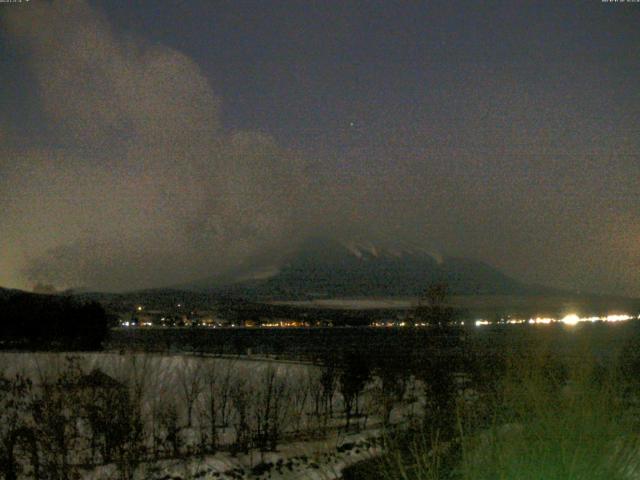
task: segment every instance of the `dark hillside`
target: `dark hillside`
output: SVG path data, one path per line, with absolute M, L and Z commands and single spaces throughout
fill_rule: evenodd
M 24 348 L 35 349 L 74 349 L 89 350 L 99 349 L 108 332 L 108 317 L 102 306 L 95 302 L 81 302 L 67 296 L 40 295 L 14 290 L 0 289 L 0 344 L 2 348 L 20 349 Z

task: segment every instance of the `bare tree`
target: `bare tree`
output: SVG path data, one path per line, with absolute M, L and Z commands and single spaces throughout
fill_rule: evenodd
M 39 461 L 37 444 L 32 426 L 31 410 L 33 406 L 30 397 L 32 386 L 31 381 L 17 374 L 13 379 L 7 379 L 0 375 L 0 475 L 6 480 L 15 480 L 20 476 L 25 477 L 28 473 L 17 457 L 16 450 L 22 445 L 26 445 L 26 449 L 30 452 L 31 467 L 34 478 L 39 478 Z
M 338 377 L 338 369 L 337 360 L 332 356 L 330 356 L 325 359 L 325 363 L 322 367 L 321 375 L 319 379 L 320 383 L 320 388 L 322 392 L 322 406 L 326 415 L 333 416 L 333 398 L 336 390 Z
M 149 425 L 150 429 L 149 431 L 151 442 L 151 449 L 153 458 L 157 459 L 159 455 L 163 439 L 160 423 L 160 419 L 163 408 L 163 404 L 166 400 L 162 390 L 158 389 L 158 394 L 151 397 L 149 405 Z
M 131 392 L 131 398 L 138 401 L 140 404 L 133 406 L 138 409 L 138 413 L 142 416 L 142 406 L 145 402 L 149 389 L 149 385 L 152 378 L 151 374 L 154 370 L 151 357 L 145 354 L 141 355 L 134 354 L 127 357 L 125 364 L 126 371 L 125 378 L 125 383 L 128 385 Z
M 315 384 L 311 388 L 314 410 L 314 417 L 319 430 L 326 431 L 329 418 L 333 416 L 333 401 L 337 386 L 338 374 L 338 363 L 334 355 L 327 355 L 322 361 L 322 365 L 310 375 Z
M 296 435 L 300 434 L 302 423 L 306 415 L 308 401 L 311 395 L 314 380 L 308 368 L 302 373 L 298 373 L 298 377 L 290 380 L 291 388 L 291 406 L 294 429 Z
M 164 438 L 164 433 L 160 421 L 167 400 L 173 393 L 168 391 L 167 385 L 159 380 L 156 375 L 155 381 L 152 386 L 153 395 L 150 395 L 147 402 L 148 416 L 149 439 L 151 442 L 151 451 L 153 458 L 157 459 L 163 446 Z
M 220 377 L 220 381 L 218 384 L 218 389 L 220 421 L 221 426 L 226 427 L 229 423 L 229 419 L 231 412 L 231 397 L 230 393 L 234 375 L 237 375 L 237 365 L 234 361 L 226 360 L 224 362 L 224 370 Z
M 218 445 L 218 423 L 219 403 L 220 401 L 219 394 L 220 374 L 218 370 L 218 366 L 216 361 L 212 361 L 207 363 L 203 376 L 204 390 L 205 395 L 202 415 L 207 422 L 209 426 L 208 438 L 209 448 L 211 452 L 216 452 Z
M 234 453 L 242 452 L 247 454 L 250 446 L 251 432 L 249 421 L 249 413 L 251 394 L 248 387 L 246 378 L 242 376 L 235 377 L 230 386 L 230 398 L 232 403 L 234 414 L 234 418 L 235 440 L 232 451 Z
M 357 352 L 347 352 L 344 357 L 343 361 L 344 365 L 339 378 L 339 383 L 340 391 L 343 397 L 346 420 L 346 424 L 345 428 L 349 430 L 351 418 L 355 409 L 355 415 L 359 416 L 359 400 L 360 396 L 371 376 L 371 369 L 366 358 L 361 354 Z
M 54 480 L 66 480 L 72 477 L 76 470 L 71 461 L 71 453 L 79 450 L 78 442 L 80 435 L 78 428 L 80 419 L 78 406 L 81 402 L 77 396 L 77 384 L 82 372 L 78 359 L 74 357 L 68 357 L 66 368 L 54 382 L 48 382 L 41 385 L 41 391 L 34 404 L 33 413 L 37 437 L 40 442 L 40 448 L 43 455 L 42 462 L 48 477 Z
M 258 380 L 254 386 L 254 400 L 251 404 L 254 430 L 254 439 L 257 447 L 262 451 L 275 450 L 283 430 L 285 421 L 285 414 L 290 399 L 288 381 L 284 375 L 280 375 L 275 367 L 270 365 L 261 372 Z
M 272 404 L 271 421 L 269 428 L 269 444 L 268 446 L 271 451 L 275 451 L 283 433 L 289 426 L 291 398 L 290 376 L 283 374 L 275 377 L 274 399 Z
M 410 360 L 404 355 L 399 355 L 392 351 L 383 351 L 374 365 L 374 372 L 378 379 L 378 397 L 382 415 L 383 422 L 386 426 L 389 423 L 392 411 L 396 404 L 403 400 L 407 388 L 407 384 L 410 374 Z
M 311 385 L 310 391 L 312 403 L 313 413 L 313 417 L 319 418 L 321 412 L 322 400 L 322 394 L 323 394 L 321 382 L 321 369 L 316 369 L 318 370 L 309 371 L 308 375 L 309 381 Z
M 154 381 L 158 380 L 152 356 L 144 354 L 131 354 L 121 357 L 120 362 L 108 362 L 109 370 L 114 376 L 119 386 L 107 394 L 111 413 L 110 426 L 105 429 L 105 442 L 108 446 L 107 456 L 115 462 L 121 479 L 126 480 L 134 476 L 146 454 L 145 444 L 149 432 L 146 427 L 151 424 L 152 438 L 155 434 L 155 411 L 153 399 L 157 397 L 151 388 Z M 151 415 L 150 419 L 147 414 Z
M 114 456 L 121 480 L 132 480 L 144 456 L 144 442 L 146 436 L 142 411 L 144 390 L 139 384 L 135 384 L 113 389 L 107 394 L 110 398 L 108 402 L 111 406 L 111 424 L 105 428 L 105 444 Z
M 187 418 L 187 427 L 192 428 L 193 412 L 195 404 L 202 391 L 202 378 L 203 371 L 201 362 L 197 360 L 187 359 L 183 359 L 178 372 L 178 380 L 185 403 Z
M 162 406 L 158 418 L 160 427 L 163 433 L 163 442 L 165 450 L 169 450 L 170 454 L 174 457 L 179 457 L 181 448 L 181 442 L 178 412 L 176 403 L 172 400 L 168 399 Z

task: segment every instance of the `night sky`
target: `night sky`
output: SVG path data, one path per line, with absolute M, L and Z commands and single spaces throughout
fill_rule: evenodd
M 607 3 L 600 0 L 531 2 L 259 1 L 33 1 L 0 5 L 0 286 L 30 288 L 36 283 L 113 290 L 172 285 L 222 272 L 263 252 L 283 251 L 309 235 L 326 234 L 392 244 L 420 244 L 444 253 L 484 260 L 520 280 L 579 290 L 640 296 L 640 3 Z

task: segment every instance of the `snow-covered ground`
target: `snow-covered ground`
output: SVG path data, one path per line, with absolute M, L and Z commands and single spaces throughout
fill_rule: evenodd
M 0 375 L 9 378 L 19 374 L 31 379 L 36 390 L 43 384 L 54 382 L 69 366 L 69 357 L 75 357 L 75 363 L 85 374 L 98 369 L 129 388 L 140 392 L 140 413 L 145 430 L 144 448 L 147 454 L 136 470 L 135 479 L 233 479 L 256 478 L 267 479 L 339 479 L 342 468 L 379 453 L 381 432 L 380 383 L 375 378 L 367 384 L 358 404 L 359 415 L 353 418 L 350 432 L 345 432 L 344 402 L 336 383 L 330 397 L 330 415 L 323 407 L 319 408 L 322 369 L 313 365 L 252 358 L 215 358 L 178 355 L 94 353 L 80 354 L 40 353 L 0 353 Z M 280 437 L 274 451 L 261 452 L 253 446 L 248 453 L 241 453 L 244 449 L 235 449 L 242 407 L 246 409 L 245 428 L 254 431 L 265 414 L 264 402 L 272 402 L 272 424 L 278 423 Z M 391 415 L 392 423 L 404 421 L 410 412 L 420 412 L 419 396 L 414 394 L 420 387 L 414 383 L 405 396 L 414 400 L 401 402 Z M 168 405 L 175 406 L 179 446 L 177 451 L 171 449 L 166 427 L 157 426 Z M 80 470 L 82 478 L 103 480 L 119 478 L 120 472 L 114 463 Z M 214 422 L 217 438 L 217 453 L 212 454 L 202 447 L 211 431 L 211 398 L 216 400 Z M 274 410 L 276 390 L 280 397 Z M 240 407 L 233 402 L 246 402 Z
M 314 480 L 331 480 L 340 478 L 344 468 L 377 455 L 381 453 L 380 443 L 381 431 L 376 428 L 357 433 L 344 435 L 334 435 L 324 440 L 301 442 L 292 442 L 284 445 L 275 452 L 253 452 L 236 456 L 223 452 L 212 455 L 198 456 L 145 463 L 138 468 L 135 478 L 140 479 L 166 480 L 195 479 L 207 480 L 211 479 L 224 480 L 256 479 L 289 480 L 303 479 Z M 83 478 L 95 480 L 109 480 L 119 478 L 115 465 L 107 465 L 83 472 Z

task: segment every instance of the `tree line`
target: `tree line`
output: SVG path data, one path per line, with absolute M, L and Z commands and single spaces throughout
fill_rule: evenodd
M 21 349 L 95 350 L 99 350 L 109 331 L 109 318 L 102 306 L 96 302 L 80 302 L 68 296 L 37 295 L 24 292 L 18 292 L 0 297 L 0 348 Z
M 404 421 L 418 421 L 427 415 L 426 406 L 419 400 L 434 387 L 428 387 L 408 369 L 404 360 L 373 361 L 361 351 L 354 350 L 337 357 L 327 357 L 317 366 L 254 365 L 230 360 L 165 357 L 161 359 L 147 355 L 108 356 L 103 363 L 88 362 L 85 357 L 68 357 L 65 363 L 54 365 L 53 357 L 61 358 L 59 354 L 40 354 L 48 357 L 31 375 L 0 374 L 0 477 L 9 480 L 20 478 L 69 479 L 81 470 L 109 464 L 115 465 L 122 479 L 132 478 L 142 464 L 150 465 L 162 459 L 185 459 L 223 451 L 237 455 L 275 451 L 284 443 L 295 440 L 326 437 L 333 434 L 357 431 L 375 425 L 388 425 Z

